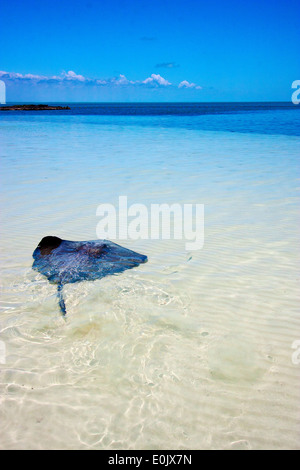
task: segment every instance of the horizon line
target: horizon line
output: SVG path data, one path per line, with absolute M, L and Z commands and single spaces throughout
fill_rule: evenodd
M 69 101 L 43 101 L 39 100 L 37 101 L 7 101 L 6 104 L 0 104 L 0 106 L 5 106 L 8 104 L 31 104 L 58 103 L 65 104 L 69 103 L 76 104 L 218 104 L 223 103 L 221 104 L 242 103 L 259 103 L 264 104 L 273 103 L 277 103 L 294 104 L 290 101 L 274 100 L 262 101 L 258 100 L 246 101 L 188 101 Z

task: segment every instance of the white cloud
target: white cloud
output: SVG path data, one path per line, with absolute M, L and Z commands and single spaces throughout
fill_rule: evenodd
M 38 81 L 47 79 L 47 77 L 41 76 L 40 75 L 26 74 L 24 75 L 19 73 L 11 72 L 0 71 L 0 76 L 1 78 L 5 78 L 11 80 L 38 80 Z
M 77 81 L 82 82 L 90 80 L 77 74 L 73 71 L 64 72 L 59 76 L 50 76 L 50 77 L 38 75 L 30 74 L 20 74 L 20 73 L 0 71 L 0 77 L 10 80 L 29 80 L 37 82 L 41 82 L 54 81 L 60 82 L 65 80 L 68 81 Z
M 95 79 L 95 84 L 97 85 L 101 85 L 103 86 L 108 84 L 109 83 L 105 80 L 103 80 L 97 79 L 96 81 Z
M 131 81 L 127 79 L 125 75 L 120 74 L 118 78 L 114 78 L 109 80 L 107 83 L 111 83 L 115 85 L 133 85 L 137 83 L 139 82 L 137 82 Z
M 66 72 L 63 72 L 63 79 L 69 80 L 73 80 L 82 82 L 87 80 L 84 76 L 76 74 L 74 71 L 70 71 Z
M 156 84 L 160 85 L 165 86 L 171 85 L 171 83 L 162 77 L 158 74 L 151 74 L 151 76 L 146 79 L 141 83 L 146 84 Z
M 154 88 L 172 86 L 176 86 L 158 74 L 153 74 L 144 80 L 138 80 L 134 81 L 127 79 L 126 75 L 120 74 L 119 76 L 105 79 L 92 79 L 79 74 L 71 70 L 67 72 L 63 72 L 58 76 L 46 76 L 30 74 L 23 74 L 12 72 L 0 71 L 0 79 L 18 82 L 25 81 L 35 83 L 56 84 L 74 84 L 72 85 L 80 84 L 96 86 L 108 86 L 112 87 L 127 86 L 141 86 Z M 179 82 L 178 89 L 201 89 L 201 87 L 192 82 L 186 80 Z
M 190 88 L 201 89 L 202 87 L 195 84 L 196 83 L 188 82 L 187 80 L 183 80 L 178 86 L 178 88 Z

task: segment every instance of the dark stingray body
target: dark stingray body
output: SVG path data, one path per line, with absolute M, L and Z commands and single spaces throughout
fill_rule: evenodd
M 42 274 L 46 276 L 49 281 L 58 285 L 58 292 L 61 310 L 65 314 L 65 307 L 62 295 L 62 288 L 64 284 L 85 281 L 91 281 L 122 272 L 137 266 L 147 261 L 147 257 L 122 247 L 110 241 L 105 240 L 85 241 L 69 241 L 54 237 L 49 236 L 42 239 L 33 254 L 34 261 L 33 268 Z

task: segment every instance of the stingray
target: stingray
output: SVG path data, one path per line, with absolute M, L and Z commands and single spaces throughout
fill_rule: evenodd
M 42 239 L 33 253 L 33 269 L 46 276 L 50 283 L 57 284 L 59 304 L 62 315 L 66 316 L 66 308 L 63 296 L 63 285 L 71 283 L 75 283 L 83 281 L 93 281 L 111 275 L 117 274 L 147 262 L 147 256 L 134 252 L 108 240 L 82 241 L 73 241 L 63 240 L 57 237 L 51 236 L 47 236 Z

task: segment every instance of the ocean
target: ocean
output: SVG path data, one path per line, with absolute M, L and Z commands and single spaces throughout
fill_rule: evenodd
M 71 111 L 33 112 L 0 112 L 1 231 L 0 262 L 1 275 L 0 360 L 0 449 L 299 449 L 300 404 L 299 399 L 300 357 L 299 223 L 300 107 L 285 103 L 70 103 Z M 153 204 L 204 204 L 204 243 L 202 249 L 187 251 L 185 239 L 130 239 L 113 241 L 148 256 L 148 263 L 118 275 L 95 281 L 65 286 L 66 320 L 60 315 L 55 286 L 31 269 L 33 250 L 44 236 L 51 235 L 70 240 L 94 240 L 99 219 L 97 208 L 101 203 L 118 207 L 119 196 L 126 196 L 129 204 L 142 204 L 148 208 Z

